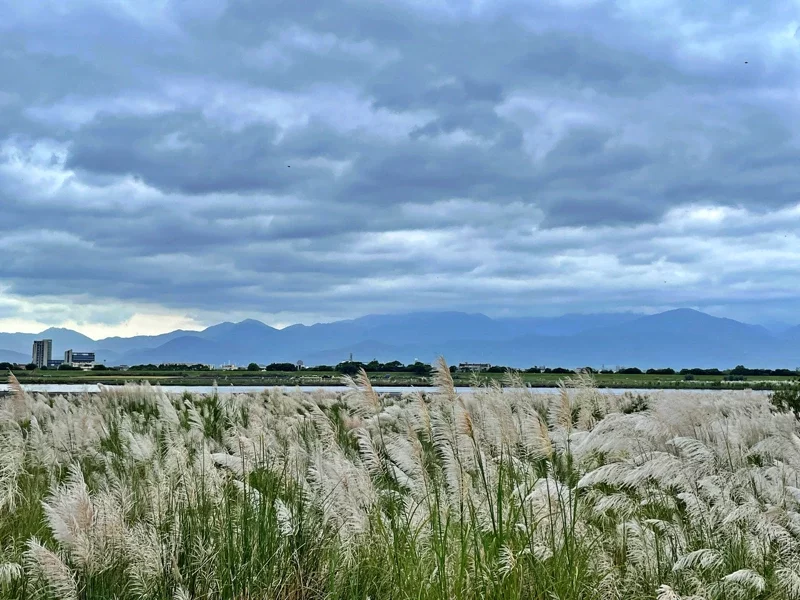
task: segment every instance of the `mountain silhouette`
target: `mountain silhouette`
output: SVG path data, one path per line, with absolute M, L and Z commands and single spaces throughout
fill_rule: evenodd
M 751 367 L 792 368 L 800 367 L 800 326 L 775 334 L 761 326 L 713 316 L 695 310 L 682 308 L 651 315 L 631 313 L 572 314 L 555 317 L 491 318 L 480 313 L 446 312 L 416 312 L 388 315 L 369 315 L 355 319 L 309 325 L 293 325 L 279 330 L 254 319 L 216 324 L 201 331 L 176 331 L 156 336 L 114 337 L 96 341 L 68 329 L 52 328 L 39 334 L 0 334 L 0 349 L 29 357 L 32 340 L 50 337 L 54 342 L 54 357 L 67 348 L 94 351 L 108 364 L 204 363 L 218 365 L 230 362 L 237 364 L 303 361 L 307 364 L 335 364 L 350 357 L 367 363 L 371 359 L 430 362 L 442 354 L 450 362 L 488 362 L 520 368 L 538 365 L 555 367 L 606 366 L 729 368 L 741 363 Z

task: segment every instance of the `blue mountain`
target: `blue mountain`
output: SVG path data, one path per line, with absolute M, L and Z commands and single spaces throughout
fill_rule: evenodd
M 368 315 L 360 318 L 312 325 L 295 325 L 279 330 L 256 320 L 220 323 L 201 331 L 176 331 L 158 336 L 139 336 L 132 338 L 111 338 L 95 341 L 70 330 L 52 329 L 40 334 L 0 334 L 0 348 L 28 356 L 33 339 L 50 336 L 54 341 L 54 356 L 59 346 L 96 351 L 109 364 L 137 364 L 174 362 L 222 364 L 232 361 L 236 364 L 303 361 L 309 364 L 331 364 L 352 357 L 365 362 L 371 360 L 431 361 L 443 354 L 450 362 L 473 361 L 527 367 L 534 365 L 561 366 L 717 367 L 724 368 L 742 364 L 753 367 L 794 368 L 800 365 L 800 326 L 777 335 L 760 326 L 712 316 L 692 309 L 676 309 L 657 314 L 615 313 L 545 317 L 492 319 L 480 313 L 444 312 L 417 312 L 389 315 Z

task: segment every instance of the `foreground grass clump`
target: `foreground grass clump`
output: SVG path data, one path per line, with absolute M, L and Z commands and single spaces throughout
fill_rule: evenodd
M 436 397 L 380 398 L 362 373 L 347 394 L 173 395 L 145 385 L 103 390 L 102 394 L 52 398 L 27 394 L 12 382 L 16 392 L 0 401 L 0 598 L 102 599 L 253 599 L 394 598 L 412 599 L 492 598 L 559 599 L 800 598 L 800 441 L 795 414 L 776 410 L 766 397 L 740 392 L 639 396 L 602 394 L 586 379 L 572 380 L 556 395 L 532 394 L 510 376 L 510 386 L 457 396 L 445 363 L 439 365 Z

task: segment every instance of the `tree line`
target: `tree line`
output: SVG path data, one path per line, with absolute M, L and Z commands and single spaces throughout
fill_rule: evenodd
M 335 372 L 345 375 L 354 375 L 362 368 L 368 373 L 407 373 L 419 376 L 429 376 L 432 371 L 431 365 L 418 361 L 407 365 L 397 360 L 385 363 L 374 360 L 369 362 L 345 361 L 335 365 L 321 365 L 301 367 L 293 363 L 284 362 L 272 363 L 263 367 L 254 362 L 249 364 L 246 370 L 251 371 L 288 372 L 301 370 L 305 372 Z M 787 377 L 800 376 L 800 370 L 782 369 L 748 368 L 740 364 L 731 369 L 705 368 L 685 368 L 678 370 L 671 368 L 650 368 L 645 370 L 635 367 L 611 369 L 596 369 L 588 367 L 579 370 L 592 374 L 645 375 L 717 376 L 730 377 L 767 376 L 782 376 Z M 130 366 L 128 370 L 138 372 L 213 371 L 212 367 L 205 364 L 193 364 L 171 363 L 169 364 L 147 364 Z M 575 374 L 575 369 L 559 367 L 534 367 L 518 370 L 524 373 L 564 374 Z M 31 371 L 38 369 L 33 363 L 22 366 L 7 362 L 0 362 L 0 371 L 23 369 Z M 495 365 L 481 371 L 485 373 L 504 373 L 510 370 L 517 370 L 505 366 Z M 59 365 L 58 370 L 82 371 L 81 367 L 73 367 L 69 365 Z M 98 364 L 92 368 L 96 371 L 114 370 L 114 367 Z M 454 373 L 458 372 L 458 367 L 451 365 L 450 370 Z M 48 370 L 46 366 L 39 370 Z

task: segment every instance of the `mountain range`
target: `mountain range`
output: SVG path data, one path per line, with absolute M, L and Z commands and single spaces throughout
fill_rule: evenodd
M 651 315 L 631 313 L 573 314 L 556 317 L 500 318 L 457 312 L 417 312 L 395 315 L 368 315 L 360 318 L 312 325 L 293 325 L 280 330 L 255 320 L 221 323 L 199 331 L 178 330 L 156 336 L 116 337 L 94 340 L 70 329 L 50 328 L 38 334 L 0 333 L 0 361 L 27 362 L 34 339 L 52 338 L 54 358 L 60 358 L 64 350 L 95 351 L 98 361 L 109 365 L 175 363 L 237 364 L 304 361 L 306 365 L 335 364 L 352 356 L 359 361 L 432 361 L 441 354 L 452 364 L 460 362 L 485 362 L 523 368 L 538 365 L 569 367 L 604 366 L 728 368 L 740 364 L 756 368 L 795 368 L 800 366 L 800 325 L 779 331 L 686 309 L 678 309 Z

